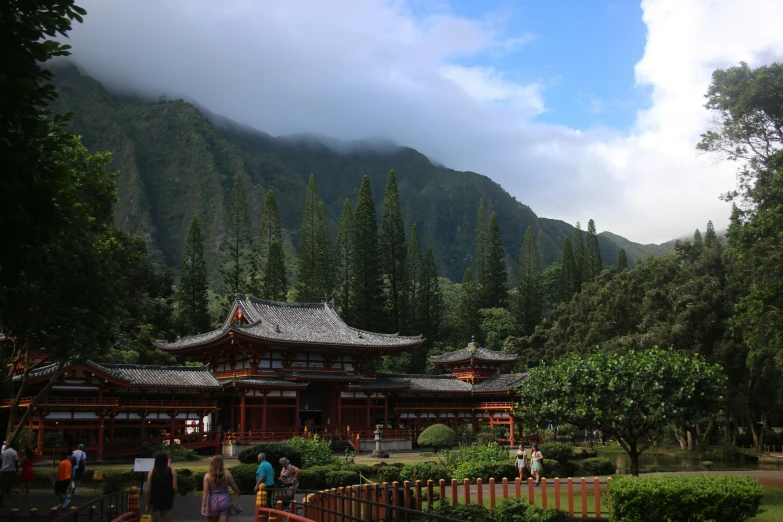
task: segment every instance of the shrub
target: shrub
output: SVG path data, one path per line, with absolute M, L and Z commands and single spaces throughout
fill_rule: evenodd
M 563 439 L 570 440 L 577 435 L 580 430 L 576 426 L 572 424 L 567 423 L 558 426 L 558 437 L 562 437 Z
M 373 473 L 374 469 L 372 465 L 364 464 L 357 464 L 347 464 L 339 466 L 339 470 L 344 471 L 352 471 L 367 477 Z
M 541 476 L 546 477 L 558 477 L 561 475 L 560 470 L 560 466 L 558 462 L 552 459 L 547 459 L 545 458 L 542 463 L 543 467 L 541 472 Z
M 337 466 L 313 466 L 313 467 L 302 469 L 299 474 L 300 488 L 310 490 L 321 490 L 328 488 L 326 476 L 329 472 L 337 471 Z
M 418 441 L 419 446 L 424 447 L 432 447 L 436 449 L 441 448 L 446 448 L 454 446 L 457 442 L 457 436 L 453 429 L 443 424 L 435 424 L 425 429 L 419 436 Z
M 403 467 L 400 473 L 402 480 L 414 481 L 419 480 L 425 484 L 429 479 L 436 483 L 441 479 L 449 481 L 451 476 L 446 468 L 434 462 L 421 462 L 407 465 Z
M 138 478 L 131 472 L 107 471 L 104 475 L 102 483 L 102 488 L 104 495 L 121 491 L 129 487 L 138 483 Z
M 142 445 L 142 454 L 146 457 L 153 458 L 156 454 L 161 453 L 165 454 L 170 458 L 172 462 L 191 461 L 196 461 L 202 458 L 193 450 L 176 444 L 172 445 L 152 444 L 146 443 Z
M 280 458 L 285 457 L 295 466 L 299 468 L 303 468 L 303 456 L 294 448 L 289 447 L 286 442 L 278 442 L 276 443 L 265 443 L 253 446 L 241 452 L 238 456 L 239 462 L 243 464 L 254 465 L 257 470 L 258 462 L 257 457 L 258 453 L 264 453 L 267 461 L 273 466 L 274 472 L 274 476 L 278 477 L 282 468 L 279 463 Z
M 196 489 L 196 485 L 194 477 L 189 475 L 185 475 L 178 473 L 177 476 L 177 482 L 178 492 L 184 496 Z
M 401 471 L 399 467 L 393 466 L 378 466 L 376 472 L 378 480 L 380 483 L 386 482 L 390 483 L 395 481 L 400 482 L 401 480 Z
M 331 448 L 331 443 L 326 438 L 315 436 L 309 440 L 302 437 L 295 437 L 285 442 L 286 448 L 289 452 L 298 453 L 301 457 L 301 463 L 304 468 L 313 466 L 328 465 L 333 463 L 334 459 Z
M 584 460 L 581 464 L 585 474 L 593 476 L 606 476 L 616 474 L 616 467 L 614 463 L 607 458 L 597 457 L 599 458 L 589 458 Z
M 254 464 L 240 464 L 229 468 L 229 469 L 237 486 L 242 494 L 252 494 L 255 486 L 256 480 L 255 475 L 258 466 Z
M 336 488 L 359 484 L 359 477 L 358 472 L 337 470 L 338 471 L 331 471 L 326 473 L 325 477 L 326 483 L 328 488 Z
M 511 480 L 518 476 L 518 471 L 516 467 L 513 463 L 492 463 L 487 465 L 488 478 L 495 478 L 499 482 L 503 478 L 507 478 Z
M 711 461 L 701 461 L 701 467 L 707 471 L 713 470 L 712 469 L 715 464 Z
M 475 522 L 492 522 L 492 515 L 491 511 L 478 504 L 460 504 L 452 505 L 447 501 L 441 501 L 434 504 L 430 513 L 437 515 L 454 519 Z
M 694 520 L 721 522 L 740 522 L 752 518 L 760 512 L 759 507 L 764 490 L 756 481 L 746 477 L 732 476 L 689 476 L 685 477 L 673 476 L 664 477 L 618 477 L 612 482 L 610 501 L 611 521 L 622 521 L 631 520 L 639 522 Z
M 580 459 L 585 458 L 593 458 L 597 457 L 597 452 L 595 449 L 587 447 L 575 447 L 572 454 L 572 458 Z
M 198 472 L 193 474 L 193 478 L 195 483 L 195 490 L 198 491 L 202 491 L 203 489 L 203 480 L 206 473 L 206 472 L 201 471 L 203 472 Z
M 548 459 L 556 460 L 557 462 L 562 464 L 568 461 L 572 456 L 575 448 L 569 444 L 558 442 L 549 442 L 540 445 L 539 449 L 544 457 Z
M 526 500 L 504 500 L 495 510 L 491 512 L 492 522 L 566 522 L 570 520 L 567 512 L 558 510 L 552 508 L 545 510 L 533 505 L 529 505 Z
M 474 440 L 477 445 L 486 445 L 492 442 L 497 442 L 496 436 L 492 433 L 479 433 Z
M 705 450 L 700 453 L 701 460 L 716 461 L 735 461 L 742 460 L 744 456 L 740 449 L 735 446 L 727 445 L 717 450 Z
M 527 508 L 525 522 L 568 522 L 570 519 L 568 512 L 551 508 L 544 510 L 536 506 L 532 505 Z

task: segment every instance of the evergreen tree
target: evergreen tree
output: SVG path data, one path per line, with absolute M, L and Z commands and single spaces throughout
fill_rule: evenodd
M 706 248 L 712 248 L 716 246 L 719 242 L 716 234 L 714 226 L 712 221 L 710 220 L 707 225 L 706 232 L 704 238 L 704 244 Z
M 390 314 L 389 319 L 389 331 L 397 332 L 401 331 L 402 301 L 402 296 L 404 288 L 406 254 L 405 235 L 402 213 L 395 172 L 390 169 L 387 180 L 381 224 L 380 245 L 382 268 L 389 286 L 387 294 L 389 301 Z
M 508 277 L 505 256 L 505 252 L 500 233 L 497 217 L 494 211 L 491 216 L 487 244 L 486 267 L 486 283 L 482 284 L 481 288 L 483 296 L 482 308 L 497 308 L 504 307 L 507 303 L 507 293 L 506 286 Z
M 362 180 L 353 220 L 353 238 L 352 273 L 353 281 L 352 285 L 353 297 L 351 308 L 355 318 L 355 326 L 360 329 L 371 330 L 377 330 L 380 320 L 381 281 L 377 223 L 377 216 L 373 201 L 369 178 L 365 175 Z
M 576 287 L 577 282 L 582 283 L 577 270 L 573 250 L 571 243 L 570 238 L 566 237 L 564 241 L 563 252 L 563 259 L 560 272 L 560 279 L 558 283 L 559 291 L 559 302 L 566 302 L 570 301 L 571 297 L 577 292 Z
M 603 269 L 599 243 L 594 220 L 590 219 L 588 223 L 587 235 L 586 270 L 589 278 L 588 281 L 592 281 L 600 274 Z
M 323 204 L 318 197 L 315 176 L 311 174 L 308 185 L 300 233 L 296 293 L 296 300 L 303 302 L 316 302 L 324 300 L 331 289 L 330 282 L 329 258 L 330 254 L 328 227 L 326 220 Z
M 475 233 L 475 248 L 476 270 L 476 280 L 480 286 L 487 285 L 487 263 L 488 241 L 489 230 L 483 198 L 479 200 L 477 216 L 477 223 Z
M 198 220 L 195 215 L 191 221 L 181 259 L 181 268 L 175 298 L 178 310 L 178 323 L 183 335 L 191 335 L 205 332 L 210 330 L 210 320 L 208 308 L 208 289 L 206 265 L 204 259 L 202 237 Z
M 539 254 L 532 227 L 528 226 L 525 234 L 522 251 L 520 257 L 517 292 L 517 320 L 522 335 L 531 335 L 543 317 L 544 301 L 544 294 Z
M 440 330 L 443 322 L 444 308 L 443 298 L 440 288 L 440 281 L 438 277 L 435 261 L 432 249 L 428 249 L 422 262 L 421 269 L 417 313 L 420 326 L 419 332 L 424 338 L 423 347 L 431 347 L 440 336 Z M 422 372 L 426 369 L 426 350 L 417 350 L 412 359 L 413 371 Z M 476 313 L 476 322 L 478 325 L 478 317 Z
M 353 271 L 352 258 L 354 254 L 353 241 L 353 216 L 350 199 L 345 199 L 340 222 L 333 251 L 333 261 L 335 293 L 337 308 L 344 320 L 353 325 L 354 318 L 350 307 L 353 297 L 352 287 L 353 281 Z
M 624 271 L 628 269 L 627 256 L 625 250 L 621 248 L 618 253 L 618 265 L 617 269 L 618 273 Z
M 693 245 L 696 251 L 698 251 L 702 249 L 704 245 L 704 242 L 701 234 L 699 229 L 696 229 L 694 233 L 693 240 Z
M 264 210 L 258 232 L 255 251 L 253 258 L 253 264 L 250 282 L 251 291 L 256 295 L 266 299 L 271 299 L 270 294 L 263 286 L 263 282 L 266 272 L 265 266 L 269 261 L 271 244 L 276 241 L 282 245 L 282 236 L 275 196 L 273 191 L 269 190 L 266 195 L 264 207 Z M 283 264 L 285 260 L 283 257 Z
M 224 221 L 225 230 L 221 240 L 220 249 L 222 256 L 222 261 L 219 267 L 219 275 L 222 289 L 227 307 L 233 303 L 236 294 L 245 292 L 249 268 L 251 243 L 244 176 L 242 172 L 238 172 L 235 177 L 231 197 Z
M 422 301 L 423 297 L 421 291 L 423 272 L 422 262 L 423 262 L 418 238 L 417 227 L 415 223 L 412 225 L 410 241 L 408 246 L 405 266 L 406 270 L 405 277 L 405 290 L 402 301 L 403 310 L 405 317 L 405 329 L 406 333 L 416 334 L 421 332 L 422 324 L 420 314 L 422 306 L 427 306 Z
M 477 284 L 474 280 L 470 268 L 466 268 L 460 289 L 457 316 L 457 321 L 461 344 L 465 344 L 470 341 L 473 337 L 479 333 L 480 316 L 478 312 L 481 307 L 480 298 L 480 290 Z
M 587 260 L 584 234 L 581 228 L 581 224 L 577 222 L 574 233 L 573 252 L 575 271 L 573 284 L 575 289 L 574 292 L 577 293 L 581 291 L 582 283 L 589 280 L 589 274 L 587 270 Z
M 287 284 L 285 260 L 282 244 L 279 240 L 273 240 L 268 248 L 268 257 L 264 269 L 263 282 L 264 298 L 283 302 L 286 298 L 286 290 Z

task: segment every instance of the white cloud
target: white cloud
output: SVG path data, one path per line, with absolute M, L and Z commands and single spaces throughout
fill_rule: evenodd
M 312 132 L 346 139 L 385 137 L 414 148 L 455 169 L 479 171 L 491 177 L 542 216 L 582 222 L 593 217 L 599 226 L 638 241 L 662 241 L 687 233 L 713 219 L 718 227 L 725 224 L 730 209 L 717 196 L 734 186 L 734 165 L 715 165 L 710 158 L 696 156 L 695 145 L 710 119 L 702 104 L 712 70 L 745 60 L 754 65 L 783 56 L 783 35 L 775 25 L 783 16 L 783 3 L 760 0 L 645 0 L 642 5 L 649 35 L 643 59 L 636 66 L 637 84 L 652 87 L 652 106 L 640 112 L 629 134 L 602 128 L 581 132 L 561 126 L 534 123 L 533 117 L 546 109 L 546 91 L 541 81 L 519 81 L 490 64 L 498 53 L 523 52 L 532 35 L 506 34 L 507 12 L 491 13 L 479 20 L 455 16 L 442 4 L 381 0 L 316 2 L 286 0 L 277 2 L 184 0 L 163 2 L 148 0 L 88 1 L 86 22 L 71 33 L 75 59 L 99 79 L 124 78 L 123 82 L 186 95 L 213 111 L 274 134 Z

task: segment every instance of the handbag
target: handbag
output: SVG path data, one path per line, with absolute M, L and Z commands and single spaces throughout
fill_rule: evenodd
M 229 512 L 230 516 L 234 516 L 242 513 L 243 509 L 241 505 L 238 500 L 232 500 L 230 504 Z

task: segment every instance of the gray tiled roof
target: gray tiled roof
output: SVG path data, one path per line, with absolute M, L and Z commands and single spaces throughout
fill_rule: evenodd
M 414 347 L 422 342 L 421 336 L 412 337 L 368 332 L 350 327 L 337 314 L 333 302 L 308 304 L 279 302 L 263 300 L 237 295 L 234 308 L 221 328 L 207 333 L 182 338 L 172 342 L 158 341 L 157 345 L 165 350 L 174 351 L 211 343 L 232 331 L 262 340 L 297 343 L 375 348 Z M 237 306 L 250 324 L 232 324 L 231 320 Z
M 178 388 L 194 388 L 198 389 L 211 388 L 220 388 L 220 384 L 210 371 L 208 365 L 198 366 L 164 366 L 125 364 L 99 364 L 120 378 L 126 381 L 132 386 Z
M 478 393 L 506 391 L 520 384 L 521 382 L 529 380 L 529 374 L 525 373 L 523 374 L 499 374 L 483 381 L 473 386 L 473 392 Z
M 471 343 L 467 347 L 440 355 L 430 357 L 429 362 L 438 364 L 447 363 L 455 363 L 472 359 L 476 361 L 502 363 L 514 362 L 519 358 L 515 355 L 486 349 L 481 347 L 477 347 Z
M 312 379 L 313 380 L 357 380 L 356 376 L 346 374 L 345 372 L 332 372 L 300 371 L 289 371 L 283 370 L 280 372 L 283 377 L 290 377 L 308 380 Z
M 88 360 L 86 361 L 78 361 L 74 360 L 65 364 L 62 370 L 66 370 L 70 366 L 77 364 L 83 364 L 93 368 L 98 371 L 105 373 L 117 378 L 121 378 L 113 372 L 101 365 Z M 55 373 L 58 363 L 54 363 L 36 368 L 29 373 L 28 378 L 32 379 L 38 378 Z M 14 378 L 15 381 L 21 379 L 21 375 L 16 375 Z
M 409 385 L 408 381 L 397 380 L 393 380 L 382 374 L 378 374 L 374 379 L 363 379 L 347 384 L 344 389 L 349 390 L 372 389 L 407 389 Z
M 470 393 L 473 387 L 468 383 L 451 376 L 424 375 L 414 374 L 404 374 L 402 375 L 384 375 L 385 378 L 394 383 L 406 384 L 410 392 L 461 392 Z
M 249 385 L 263 387 L 300 389 L 308 387 L 306 382 L 296 382 L 273 378 L 257 377 L 235 377 L 220 381 L 221 385 L 224 386 L 236 383 L 239 384 Z

